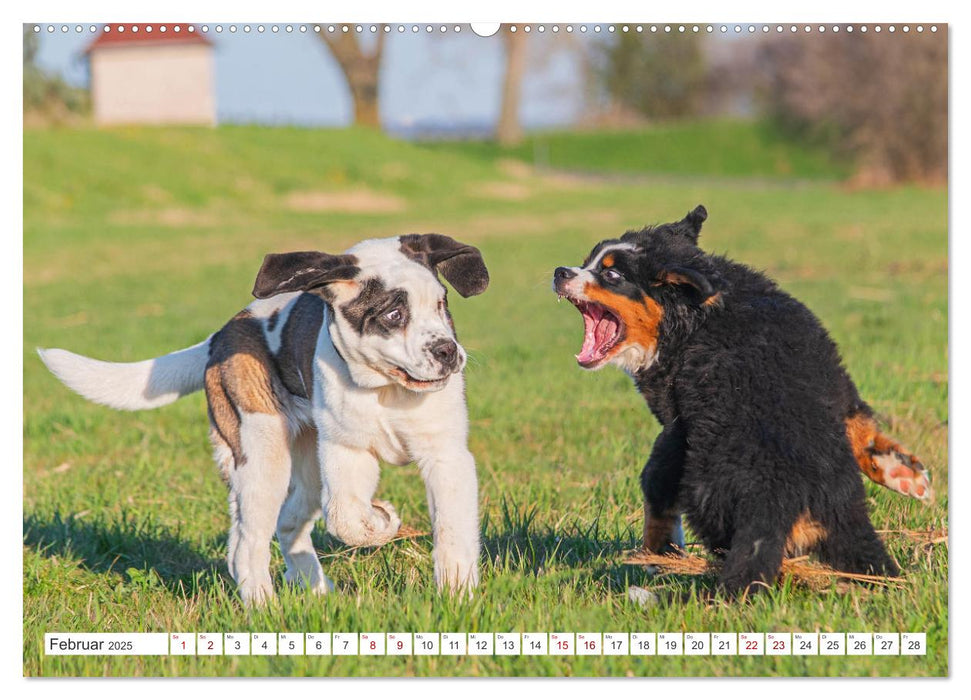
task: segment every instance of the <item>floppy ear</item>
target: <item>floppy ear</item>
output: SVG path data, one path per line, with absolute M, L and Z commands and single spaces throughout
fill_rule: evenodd
M 358 274 L 357 259 L 354 255 L 333 255 L 317 252 L 293 252 L 289 253 L 266 255 L 256 279 L 253 291 L 254 296 L 261 299 L 287 292 L 306 291 L 321 287 L 335 281 L 352 279 Z
M 489 283 L 489 274 L 479 250 L 473 246 L 461 243 L 448 236 L 433 233 L 429 234 L 412 234 L 400 236 L 401 248 L 402 253 L 438 272 L 464 297 L 468 297 L 480 294 L 485 291 Z
M 695 209 L 688 213 L 684 219 L 678 224 L 678 228 L 694 243 L 697 244 L 702 225 L 708 216 L 706 208 L 702 205 L 698 205 Z
M 713 280 L 700 271 L 685 267 L 674 267 L 662 273 L 659 279 L 659 284 L 683 285 L 692 288 L 703 303 L 718 293 Z

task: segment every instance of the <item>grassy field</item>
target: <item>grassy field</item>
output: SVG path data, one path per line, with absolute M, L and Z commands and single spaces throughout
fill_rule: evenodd
M 849 172 L 847 164 L 834 160 L 823 150 L 793 143 L 773 123 L 723 120 L 679 122 L 643 128 L 631 128 L 608 131 L 552 131 L 532 133 L 518 146 L 504 148 L 491 141 L 444 142 L 429 144 L 434 148 L 492 160 L 498 157 L 516 158 L 540 168 L 607 174 L 632 174 L 724 178 L 792 178 L 818 180 L 841 178 Z
M 678 218 L 700 201 L 710 209 L 701 244 L 767 270 L 818 313 L 835 337 L 862 393 L 933 472 L 939 499 L 930 508 L 867 483 L 869 506 L 877 529 L 892 531 L 948 527 L 947 194 L 942 189 L 847 190 L 833 181 L 774 178 L 764 170 L 674 172 L 678 177 L 598 178 L 533 171 L 508 155 L 400 143 L 369 132 L 242 128 L 28 132 L 24 136 L 24 674 L 32 676 L 95 675 L 580 676 L 603 675 L 945 675 L 948 671 L 948 552 L 946 544 L 922 545 L 895 531 L 885 536 L 908 581 L 899 591 L 837 586 L 819 593 L 787 582 L 747 603 L 705 603 L 691 592 L 712 587 L 709 579 L 649 576 L 620 562 L 638 542 L 641 514 L 637 477 L 659 428 L 625 376 L 612 368 L 591 375 L 576 368 L 582 322 L 572 306 L 556 304 L 548 282 L 556 264 L 577 264 L 597 240 L 646 223 Z M 398 542 L 376 550 L 350 550 L 318 528 L 314 541 L 338 592 L 321 600 L 287 591 L 267 609 L 247 611 L 238 604 L 223 560 L 228 520 L 224 488 L 210 459 L 204 399 L 198 394 L 155 412 L 120 413 L 84 402 L 45 371 L 33 349 L 58 346 L 110 360 L 143 360 L 200 341 L 246 304 L 264 252 L 312 248 L 335 252 L 360 239 L 412 232 L 442 232 L 482 247 L 493 282 L 484 296 L 451 302 L 459 334 L 471 357 L 467 373 L 472 452 L 477 456 L 483 518 L 482 586 L 472 602 L 438 597 L 431 582 L 430 537 Z M 621 631 L 802 631 L 927 631 L 930 653 L 925 657 L 225 657 L 107 658 L 43 656 L 44 631 Z M 378 495 L 393 502 L 408 525 L 428 530 L 423 485 L 414 467 L 385 468 Z M 648 587 L 676 601 L 643 610 L 627 601 L 628 585 Z M 711 145 L 695 141 L 677 162 L 701 162 Z M 282 577 L 282 559 L 274 553 L 274 573 Z

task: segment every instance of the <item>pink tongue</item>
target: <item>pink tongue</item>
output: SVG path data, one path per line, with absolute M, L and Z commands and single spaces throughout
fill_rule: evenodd
M 610 315 L 602 315 L 601 309 L 591 309 L 583 313 L 584 323 L 584 340 L 580 353 L 576 355 L 577 361 L 582 364 L 586 364 L 602 358 L 604 354 L 603 345 L 615 337 L 618 325 Z

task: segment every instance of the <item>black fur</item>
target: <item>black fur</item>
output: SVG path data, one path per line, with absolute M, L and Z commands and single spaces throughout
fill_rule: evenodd
M 266 255 L 259 271 L 254 285 L 253 296 L 261 299 L 288 292 L 318 290 L 337 280 L 352 280 L 359 272 L 357 257 L 350 255 L 333 255 L 311 251 L 285 253 Z
M 619 240 L 637 245 L 634 251 L 617 250 L 612 268 L 661 305 L 664 314 L 657 333 L 657 361 L 633 375 L 637 386 L 663 427 L 640 479 L 644 496 L 653 514 L 682 513 L 709 549 L 726 555 L 718 586 L 731 596 L 745 590 L 754 582 L 772 583 L 778 576 L 789 535 L 796 521 L 807 514 L 828 533 L 814 548 L 821 560 L 842 571 L 897 575 L 898 571 L 867 516 L 864 490 L 843 420 L 857 411 L 869 411 L 841 363 L 837 348 L 816 317 L 764 275 L 726 258 L 705 253 L 695 245 L 706 211 L 700 206 L 680 222 L 627 233 Z
M 480 252 L 477 248 L 457 241 L 448 236 L 433 233 L 429 234 L 407 234 L 399 237 L 402 253 L 414 260 L 438 272 L 464 297 L 468 297 L 480 294 L 485 291 L 489 283 L 489 275 Z

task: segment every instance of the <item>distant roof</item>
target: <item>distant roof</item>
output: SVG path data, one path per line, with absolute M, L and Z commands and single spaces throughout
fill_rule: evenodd
M 115 47 L 135 45 L 144 46 L 155 45 L 194 44 L 211 45 L 211 41 L 193 26 L 188 24 L 177 24 L 160 23 L 156 24 L 106 24 L 100 33 L 88 46 L 85 53 L 105 47 Z

